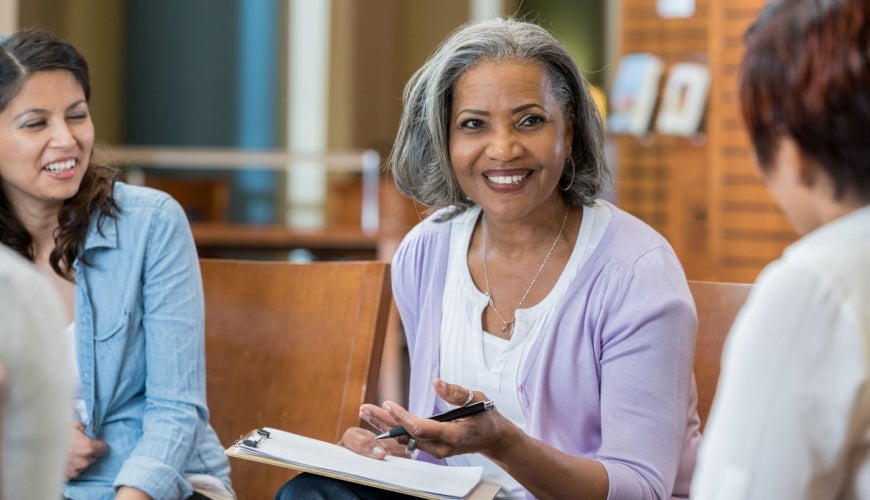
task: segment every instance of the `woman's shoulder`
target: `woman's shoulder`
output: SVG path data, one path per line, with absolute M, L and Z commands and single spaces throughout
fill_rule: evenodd
M 118 209 L 117 213 L 109 218 L 102 218 L 99 214 L 95 214 L 89 234 L 89 240 L 98 242 L 114 234 L 133 234 L 122 228 L 133 227 L 137 228 L 136 234 L 146 227 L 178 228 L 188 225 L 188 220 L 183 208 L 167 193 L 148 187 L 127 184 L 122 182 L 114 182 L 112 196 Z
M 122 209 L 135 208 L 158 208 L 167 204 L 172 198 L 169 194 L 149 187 L 129 184 L 120 181 L 114 183 L 113 190 L 113 196 L 116 202 Z
M 394 270 L 403 269 L 409 270 L 414 273 L 422 272 L 422 269 L 440 269 L 439 263 L 443 264 L 447 262 L 451 231 L 454 225 L 463 223 L 466 218 L 474 216 L 478 209 L 473 208 L 447 220 L 442 218 L 451 208 L 445 208 L 434 212 L 416 225 L 405 235 L 396 252 L 393 259 Z
M 616 259 L 632 263 L 653 252 L 676 255 L 666 238 L 648 224 L 630 213 L 608 202 L 600 201 L 596 206 L 598 210 L 607 209 L 610 213 L 610 220 L 599 245 L 597 253 L 607 256 L 611 259 Z
M 447 220 L 443 220 L 444 215 L 449 213 L 450 208 L 446 208 L 435 211 L 414 226 L 404 237 L 400 247 L 416 246 L 422 243 L 426 243 L 430 244 L 450 234 L 451 223 L 457 219 L 462 217 L 466 214 L 461 214 L 456 218 Z
M 93 213 L 85 247 L 111 245 L 117 244 L 116 239 L 128 237 L 137 239 L 143 231 L 149 232 L 155 228 L 160 228 L 164 231 L 172 232 L 189 225 L 187 217 L 182 207 L 167 193 L 148 187 L 127 184 L 122 182 L 114 182 L 112 189 L 112 196 L 118 211 L 113 215 L 106 217 L 98 213 Z
M 140 217 L 150 217 L 157 216 L 165 219 L 187 223 L 187 217 L 181 205 L 170 195 L 162 191 L 144 186 L 132 185 L 121 182 L 115 182 L 113 189 L 113 197 L 120 210 L 120 219 L 136 219 Z

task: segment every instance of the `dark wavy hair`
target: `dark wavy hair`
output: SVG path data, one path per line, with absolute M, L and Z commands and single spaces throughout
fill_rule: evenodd
M 15 97 L 30 76 L 40 71 L 61 70 L 69 71 L 81 85 L 87 101 L 90 96 L 90 83 L 87 63 L 80 53 L 72 46 L 46 31 L 28 28 L 0 38 L 0 111 L 4 110 Z M 115 170 L 106 166 L 90 165 L 84 175 L 78 191 L 73 197 L 65 201 L 58 217 L 59 225 L 55 233 L 55 247 L 50 254 L 49 263 L 57 274 L 72 282 L 72 263 L 80 256 L 93 214 L 98 213 L 97 224 L 99 228 L 105 218 L 114 218 L 120 211 L 113 197 L 113 186 L 117 175 Z M 0 188 L 0 241 L 32 262 L 34 258 L 31 236 L 16 215 L 4 192 Z
M 832 179 L 837 199 L 850 193 L 865 201 L 870 201 L 870 141 L 866 138 L 870 125 L 870 0 L 778 0 L 768 4 L 746 35 L 746 51 L 739 70 L 739 91 L 742 115 L 762 170 L 770 169 L 782 137 L 791 137 L 803 153 L 814 160 Z
M 466 198 L 454 176 L 449 155 L 449 125 L 454 85 L 463 74 L 485 60 L 515 60 L 538 63 L 544 68 L 551 82 L 553 94 L 558 101 L 568 123 L 573 126 L 571 154 L 563 170 L 559 186 L 569 186 L 563 190 L 562 196 L 570 205 L 591 205 L 610 182 L 610 173 L 605 162 L 604 147 L 604 130 L 601 115 L 589 92 L 587 83 L 568 50 L 545 29 L 532 23 L 511 19 L 495 19 L 463 25 L 446 38 L 434 53 L 406 84 L 403 97 L 404 107 L 397 135 L 389 159 L 389 164 L 398 189 L 404 194 L 433 210 L 450 206 L 454 208 L 442 215 L 439 220 L 447 220 L 470 208 L 475 203 Z

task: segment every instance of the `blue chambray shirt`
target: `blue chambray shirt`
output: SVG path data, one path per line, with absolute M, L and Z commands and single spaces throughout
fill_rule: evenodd
M 100 233 L 93 218 L 80 258 L 74 264 L 76 282 L 75 303 L 76 348 L 84 398 L 90 419 L 86 427 L 87 434 L 104 440 L 110 451 L 64 487 L 64 496 L 73 499 L 112 499 L 118 486 L 134 486 L 156 499 L 186 498 L 193 493 L 183 476 L 200 473 L 215 476 L 229 487 L 229 466 L 223 449 L 209 423 L 206 403 L 204 337 L 204 301 L 197 254 L 186 216 L 179 204 L 163 192 L 116 182 L 113 193 L 122 213 L 115 219 L 104 218 Z

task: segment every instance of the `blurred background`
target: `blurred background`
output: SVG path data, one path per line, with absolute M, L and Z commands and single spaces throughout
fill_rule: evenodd
M 99 141 L 111 159 L 113 150 L 127 167 L 145 155 L 124 156 L 125 148 L 185 148 L 191 151 L 233 152 L 239 168 L 186 168 L 186 164 L 140 165 L 136 179 L 171 192 L 186 206 L 204 255 L 218 250 L 207 248 L 209 232 L 195 223 L 298 228 L 355 228 L 370 245 L 377 240 L 377 257 L 390 258 L 390 245 L 425 214 L 396 192 L 387 174 L 381 170 L 373 196 L 376 221 L 359 229 L 366 204 L 362 170 L 366 151 L 375 153 L 378 166 L 384 165 L 400 115 L 403 84 L 448 33 L 466 21 L 512 14 L 544 25 L 569 47 L 590 83 L 599 90 L 604 113 L 621 58 L 627 54 L 650 53 L 663 63 L 663 79 L 654 83 L 654 103 L 673 65 L 691 61 L 709 69 L 711 83 L 698 130 L 688 135 L 657 134 L 652 121 L 642 133 L 612 133 L 609 139 L 609 157 L 617 181 L 611 199 L 664 234 L 671 241 L 691 279 L 749 281 L 795 237 L 759 181 L 736 108 L 733 80 L 742 49 L 742 32 L 765 1 L 761 0 L 87 0 L 0 0 L 0 31 L 32 25 L 50 29 L 79 48 L 90 62 L 93 89 L 91 106 Z M 283 153 L 260 165 L 243 151 L 266 151 Z M 280 168 L 288 154 L 296 158 L 297 168 Z M 198 209 L 196 198 L 212 192 L 212 200 Z M 243 236 L 219 233 L 240 242 Z
M 85 55 L 91 66 L 93 92 L 91 106 L 100 141 L 110 144 L 206 146 L 327 151 L 375 149 L 384 159 L 390 148 L 401 109 L 401 93 L 405 81 L 447 33 L 470 19 L 515 12 L 561 31 L 593 81 L 603 83 L 605 2 L 590 0 L 530 0 L 517 7 L 516 2 L 452 0 L 298 0 L 90 0 L 82 3 L 63 0 L 29 0 L 17 2 L 17 26 L 41 26 L 70 41 Z M 276 172 L 239 172 L 231 175 L 228 220 L 240 222 L 281 222 L 287 215 L 280 209 L 288 186 L 275 178 Z M 353 197 L 354 176 L 332 175 L 327 190 Z M 340 205 L 328 206 L 327 223 L 355 222 L 354 213 Z M 313 179 L 303 193 L 311 194 Z

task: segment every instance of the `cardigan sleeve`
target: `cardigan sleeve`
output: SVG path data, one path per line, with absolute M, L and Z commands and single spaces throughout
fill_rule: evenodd
M 600 366 L 601 374 L 600 392 L 601 434 L 602 441 L 596 457 L 606 467 L 610 482 L 609 499 L 643 499 L 670 498 L 684 452 L 692 387 L 692 367 L 697 325 L 695 308 L 682 268 L 673 253 L 667 247 L 657 247 L 643 254 L 623 274 L 614 293 L 603 306 Z

